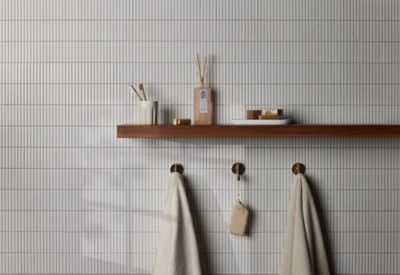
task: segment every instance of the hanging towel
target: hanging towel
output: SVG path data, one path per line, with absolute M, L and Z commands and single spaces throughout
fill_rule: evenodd
M 171 181 L 164 208 L 163 219 L 160 238 L 158 251 L 153 275 L 200 275 L 201 273 L 198 249 L 196 239 L 194 228 L 186 194 L 184 188 L 182 176 L 179 173 L 175 172 L 171 174 Z
M 316 208 L 309 186 L 304 176 L 299 173 L 295 177 L 291 192 L 291 199 L 288 217 L 288 221 L 285 239 L 285 247 L 280 275 L 328 275 L 330 274 L 326 252 Z

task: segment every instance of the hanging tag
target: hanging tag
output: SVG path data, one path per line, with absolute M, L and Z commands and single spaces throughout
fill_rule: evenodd
M 228 229 L 229 233 L 242 236 L 247 234 L 248 225 L 249 225 L 250 210 L 238 200 L 237 200 L 232 210 Z

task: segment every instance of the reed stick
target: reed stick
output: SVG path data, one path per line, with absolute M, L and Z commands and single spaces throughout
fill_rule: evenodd
M 196 68 L 199 78 L 200 84 L 203 85 L 203 81 L 202 76 L 200 65 L 199 56 L 197 52 L 196 54 L 196 58 L 195 62 Z
M 205 84 L 206 82 L 206 78 L 208 70 L 209 57 L 208 53 L 205 60 L 204 69 L 203 67 L 202 83 Z

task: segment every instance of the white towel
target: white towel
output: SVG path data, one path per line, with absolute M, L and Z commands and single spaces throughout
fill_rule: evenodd
M 201 273 L 198 249 L 191 215 L 186 195 L 183 184 L 183 180 L 180 174 L 175 172 L 171 174 L 171 181 L 164 208 L 163 221 L 157 256 L 153 275 L 200 275 Z
M 283 261 L 280 275 L 328 275 L 330 274 L 326 252 L 316 208 L 307 181 L 303 175 L 299 174 L 295 176 L 291 192 L 291 199 L 288 217 L 288 222 L 286 230 L 285 242 L 285 249 L 283 257 Z

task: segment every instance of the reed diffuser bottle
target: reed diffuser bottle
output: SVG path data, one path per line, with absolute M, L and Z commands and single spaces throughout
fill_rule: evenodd
M 211 88 L 207 87 L 206 82 L 206 78 L 208 70 L 208 62 L 209 58 L 207 55 L 205 60 L 203 70 L 201 68 L 198 54 L 196 54 L 196 69 L 199 77 L 200 87 L 194 88 L 194 124 L 199 125 L 209 125 L 213 123 L 213 93 Z

